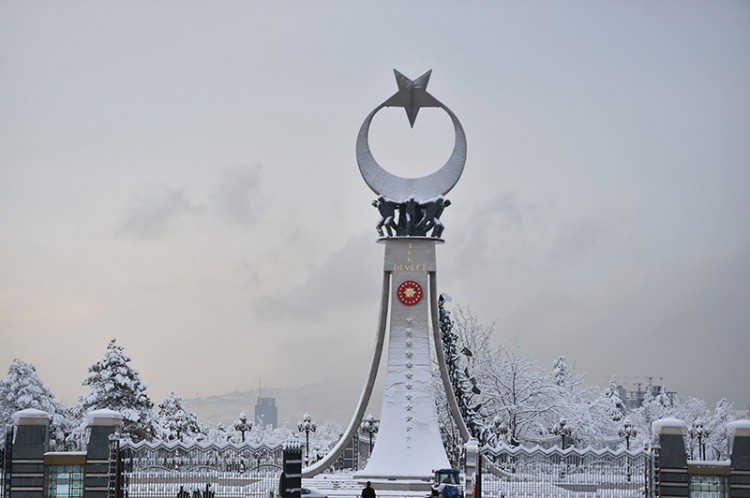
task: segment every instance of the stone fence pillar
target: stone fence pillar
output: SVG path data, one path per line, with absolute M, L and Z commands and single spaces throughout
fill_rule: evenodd
M 302 480 L 302 445 L 300 441 L 292 440 L 285 444 L 283 455 L 283 469 L 280 486 L 280 492 L 283 488 L 283 498 L 300 498 L 301 494 Z
M 675 418 L 664 418 L 652 423 L 652 433 L 655 445 L 654 450 L 655 465 L 652 485 L 656 496 L 665 497 L 687 497 L 689 493 L 689 481 L 687 455 L 684 440 L 687 429 L 685 422 Z
M 5 477 L 10 479 L 10 493 L 13 498 L 42 498 L 44 494 L 44 456 L 49 448 L 49 434 L 50 416 L 45 412 L 31 408 L 16 412 L 13 416 L 14 430 L 12 442 L 12 458 L 10 466 L 11 475 Z
M 750 420 L 738 420 L 727 424 L 728 448 L 731 460 L 730 489 L 730 496 L 738 498 L 750 498 Z
M 90 431 L 86 447 L 85 474 L 85 497 L 90 498 L 107 498 L 109 481 L 110 436 L 120 432 L 123 422 L 123 416 L 118 412 L 106 409 L 91 411 L 86 418 L 86 424 Z

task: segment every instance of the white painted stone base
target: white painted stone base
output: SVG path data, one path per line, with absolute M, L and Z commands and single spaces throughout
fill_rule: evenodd
M 448 467 L 449 463 L 440 435 L 433 389 L 430 336 L 430 300 L 438 297 L 429 295 L 429 277 L 436 271 L 435 246 L 439 239 L 404 237 L 386 239 L 385 271 L 391 273 L 390 298 L 390 327 L 387 369 L 382 406 L 380 427 L 370 460 L 365 468 L 354 475 L 355 479 L 376 481 L 387 489 L 418 490 L 411 487 L 428 490 L 433 469 Z M 418 283 L 424 293 L 421 301 L 412 306 L 402 305 L 396 294 L 399 285 L 408 280 Z

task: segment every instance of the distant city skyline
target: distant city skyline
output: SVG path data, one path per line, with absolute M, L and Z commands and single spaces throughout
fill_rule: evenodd
M 467 135 L 467 165 L 443 218 L 446 243 L 438 248 L 438 289 L 495 327 L 494 344 L 515 344 L 545 369 L 561 354 L 595 385 L 605 385 L 611 375 L 662 377 L 669 389 L 714 403 L 725 396 L 741 410 L 750 405 L 744 372 L 750 344 L 750 92 L 750 5 L 740 2 L 517 3 L 481 4 L 379 2 L 375 4 L 203 2 L 29 2 L 9 0 L 0 5 L 0 295 L 0 369 L 4 374 L 14 357 L 32 363 L 58 399 L 74 404 L 89 366 L 101 358 L 111 337 L 117 338 L 157 402 L 173 391 L 184 398 L 253 389 L 258 379 L 283 388 L 350 378 L 354 387 L 364 382 L 375 334 L 383 253 L 374 228 L 378 215 L 355 163 L 356 132 L 369 111 L 396 92 L 393 68 L 413 79 L 432 68 L 429 91 L 459 116 Z M 394 174 L 417 177 L 442 166 L 454 142 L 449 118 L 435 109 L 422 109 L 412 130 L 402 109 L 384 109 L 372 123 L 371 142 L 376 159 Z M 352 387 L 346 394 L 355 404 L 360 388 Z

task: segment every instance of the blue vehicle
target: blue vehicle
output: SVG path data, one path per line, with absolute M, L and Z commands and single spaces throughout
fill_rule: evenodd
M 435 469 L 433 479 L 431 496 L 441 498 L 464 498 L 464 487 L 461 481 L 459 469 L 454 468 Z

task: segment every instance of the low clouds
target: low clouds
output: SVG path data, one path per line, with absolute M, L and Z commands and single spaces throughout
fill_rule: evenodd
M 458 246 L 458 257 L 452 262 L 448 262 L 449 268 L 453 265 L 460 266 L 462 273 L 479 271 L 495 264 L 498 259 L 511 258 L 529 252 L 527 233 L 529 227 L 533 228 L 540 222 L 535 217 L 537 207 L 521 198 L 515 190 L 500 193 L 486 201 L 480 201 L 475 204 L 468 215 L 446 211 L 446 226 L 445 239 Z M 473 262 L 467 269 L 465 262 Z M 458 267 L 452 270 L 460 271 Z
M 474 214 L 474 218 L 481 223 L 485 223 L 493 225 L 497 228 L 501 227 L 506 228 L 520 223 L 527 217 L 529 212 L 533 210 L 533 205 L 519 199 L 518 193 L 514 190 L 510 190 L 499 194 L 485 203 L 480 204 L 477 208 Z
M 217 213 L 224 218 L 233 222 L 243 225 L 250 225 L 254 223 L 258 214 L 262 207 L 259 197 L 258 192 L 261 181 L 261 167 L 256 165 L 225 170 L 220 174 L 217 187 L 212 198 Z
M 591 219 L 570 222 L 566 225 L 562 227 L 560 235 L 553 244 L 551 258 L 559 263 L 562 263 L 577 259 L 586 254 L 601 241 L 603 228 Z
M 376 302 L 379 294 L 377 278 L 379 271 L 372 271 L 374 264 L 376 269 L 380 259 L 378 249 L 382 254 L 382 247 L 373 243 L 373 237 L 365 235 L 350 240 L 343 247 L 336 251 L 300 285 L 292 288 L 281 294 L 264 296 L 256 301 L 256 310 L 261 318 L 273 320 L 288 318 L 295 319 L 310 318 L 318 318 L 334 310 L 348 309 L 369 300 Z
M 117 230 L 118 234 L 135 239 L 147 241 L 158 239 L 173 229 L 179 220 L 209 213 L 222 220 L 227 220 L 234 224 L 249 226 L 254 224 L 258 214 L 262 209 L 259 193 L 261 182 L 261 167 L 257 165 L 236 167 L 221 171 L 217 176 L 212 190 L 205 197 L 204 201 L 195 200 L 184 188 L 176 188 L 165 186 L 153 187 L 134 195 L 127 212 Z
M 119 234 L 143 240 L 152 240 L 161 237 L 175 220 L 181 216 L 200 213 L 203 209 L 188 198 L 185 192 L 181 189 L 174 189 L 163 187 L 136 196 L 132 201 L 128 212 L 118 229 Z

